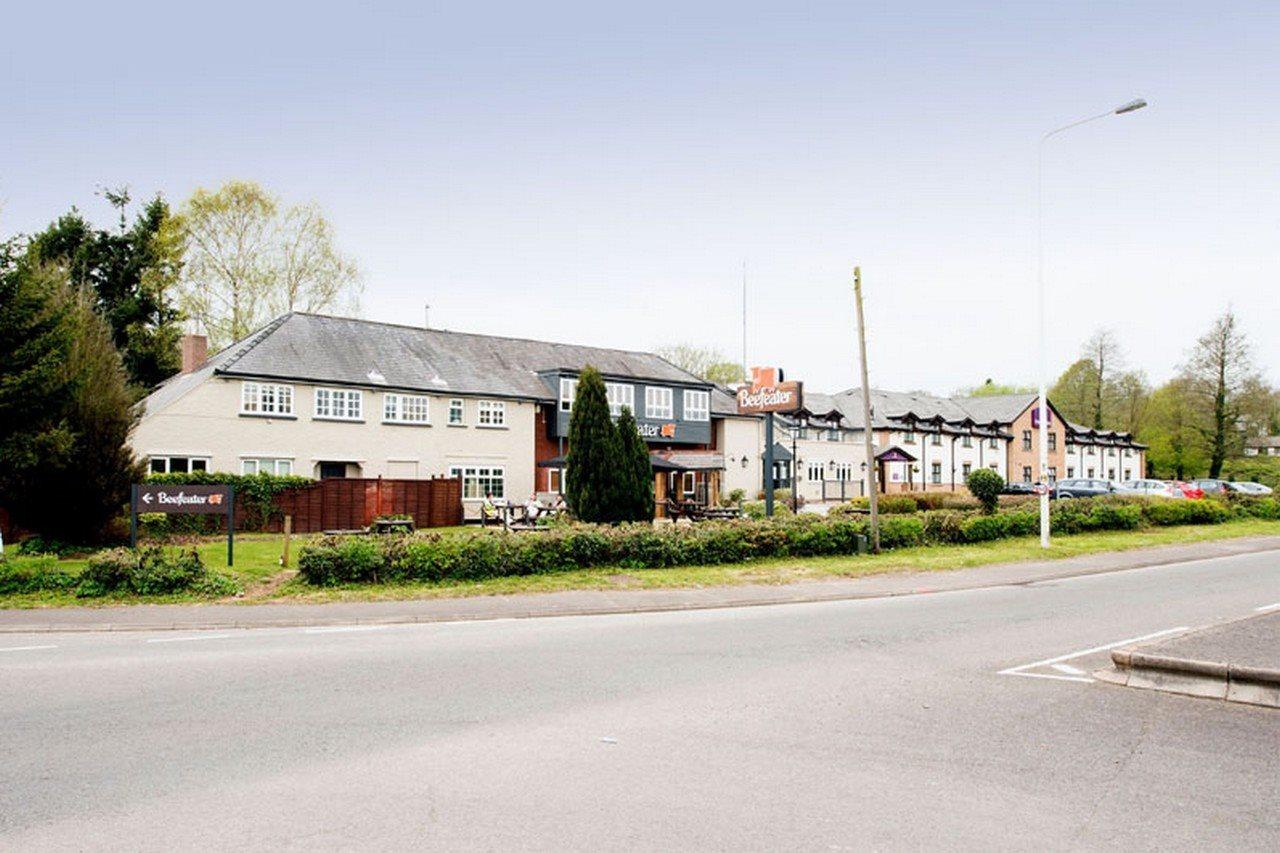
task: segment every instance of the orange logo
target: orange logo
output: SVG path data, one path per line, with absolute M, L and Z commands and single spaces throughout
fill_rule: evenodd
M 660 436 L 667 438 L 674 438 L 676 433 L 676 425 L 673 423 L 666 423 L 661 426 L 660 431 Z
M 223 501 L 223 495 L 219 493 L 213 493 L 208 496 L 208 501 L 209 505 L 221 505 Z

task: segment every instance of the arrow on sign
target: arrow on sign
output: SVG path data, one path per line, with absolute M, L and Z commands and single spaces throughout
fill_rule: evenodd
M 153 500 L 152 495 L 148 493 L 145 493 L 141 496 L 144 503 L 150 504 Z

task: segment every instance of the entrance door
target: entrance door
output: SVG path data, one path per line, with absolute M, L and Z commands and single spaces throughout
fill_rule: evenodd
M 337 478 L 345 478 L 347 466 L 345 462 L 327 462 L 321 461 L 319 467 L 320 479 Z

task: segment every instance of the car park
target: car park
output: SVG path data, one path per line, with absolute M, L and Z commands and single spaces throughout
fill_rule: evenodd
M 1120 494 L 1154 497 L 1170 497 L 1170 484 L 1164 481 L 1156 479 L 1136 479 L 1123 482 L 1117 486 L 1116 492 Z
M 1073 478 L 1059 481 L 1054 488 L 1053 495 L 1057 499 L 1091 497 L 1115 493 L 1116 487 L 1106 480 L 1082 478 Z
M 1188 484 L 1200 489 L 1205 495 L 1214 494 L 1226 494 L 1227 492 L 1236 491 L 1234 484 L 1224 480 L 1216 479 L 1199 479 Z
M 1205 491 L 1194 483 L 1190 482 L 1174 481 L 1170 483 L 1171 496 L 1191 499 L 1201 499 L 1205 497 Z
M 1034 483 L 1018 481 L 1011 481 L 1006 483 L 1002 491 L 1003 494 L 1020 495 L 1036 494 Z
M 1254 482 L 1233 482 L 1229 484 L 1239 493 L 1256 496 L 1269 495 L 1273 493 L 1273 489 L 1266 485 Z

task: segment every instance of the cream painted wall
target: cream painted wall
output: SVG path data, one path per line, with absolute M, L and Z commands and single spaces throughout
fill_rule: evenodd
M 823 481 L 808 479 L 810 463 L 821 463 L 827 482 L 828 502 L 840 502 L 839 487 L 831 462 L 850 465 L 850 478 L 845 486 L 847 499 L 865 494 L 864 478 L 865 474 L 861 466 L 866 456 L 862 432 L 845 432 L 843 441 L 838 442 L 810 439 L 798 439 L 795 443 L 796 454 L 798 458 L 797 475 L 799 494 L 807 502 L 821 502 L 823 494 Z M 791 449 L 790 438 L 781 440 L 786 448 Z
M 241 381 L 212 377 L 164 409 L 147 414 L 135 428 L 130 442 L 139 458 L 173 455 L 209 457 L 211 470 L 239 473 L 243 458 L 290 458 L 296 475 L 316 477 L 320 461 L 349 461 L 348 476 L 425 478 L 446 475 L 452 465 L 482 465 L 503 467 L 507 497 L 523 501 L 534 489 L 534 403 L 506 400 L 506 428 L 477 427 L 477 398 L 464 398 L 464 426 L 446 426 L 449 396 L 430 395 L 430 426 L 388 424 L 382 422 L 383 392 L 363 389 L 363 422 L 316 420 L 313 416 L 315 386 L 293 383 L 295 418 L 240 415 Z M 470 501 L 467 515 L 475 515 Z
M 722 492 L 726 496 L 735 489 L 741 489 L 745 492 L 747 500 L 753 500 L 762 487 L 762 461 L 764 424 L 761 418 L 722 418 L 713 421 L 716 432 L 715 445 L 725 458 L 725 471 L 722 481 Z M 741 461 L 745 457 L 748 463 L 744 468 Z

